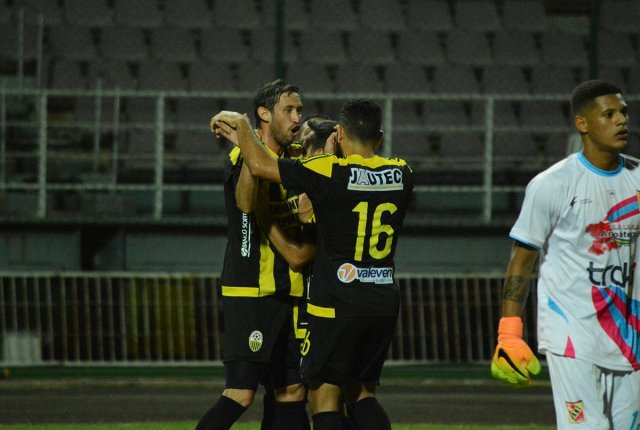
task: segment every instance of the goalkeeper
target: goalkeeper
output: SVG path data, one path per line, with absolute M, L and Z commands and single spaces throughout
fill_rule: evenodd
M 637 264 L 636 248 L 640 223 L 640 161 L 622 154 L 628 142 L 627 107 L 619 88 L 607 82 L 595 80 L 582 83 L 574 90 L 571 101 L 574 125 L 582 140 L 582 150 L 565 158 L 538 175 L 528 184 L 520 214 L 509 235 L 515 240 L 504 283 L 502 313 L 498 329 L 498 342 L 491 365 L 492 374 L 503 382 L 516 387 L 528 386 L 540 371 L 540 363 L 523 338 L 522 309 L 528 296 L 529 280 L 539 253 L 541 258 L 538 286 L 538 350 L 545 354 L 549 369 L 558 429 L 640 430 L 640 304 L 637 282 L 632 273 Z

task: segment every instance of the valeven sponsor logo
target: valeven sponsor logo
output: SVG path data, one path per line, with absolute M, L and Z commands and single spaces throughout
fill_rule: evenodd
M 356 280 L 366 283 L 385 284 L 389 284 L 393 283 L 393 268 L 359 268 L 350 263 L 344 263 L 338 268 L 337 275 L 339 280 L 344 283 L 350 283 Z

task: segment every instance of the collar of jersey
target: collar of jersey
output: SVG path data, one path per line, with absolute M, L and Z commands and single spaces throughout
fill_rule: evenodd
M 603 170 L 591 164 L 588 160 L 584 155 L 581 150 L 577 155 L 580 162 L 589 170 L 601 176 L 611 177 L 617 175 L 622 172 L 624 163 L 622 158 L 623 157 L 619 156 L 619 165 L 617 169 L 612 171 Z

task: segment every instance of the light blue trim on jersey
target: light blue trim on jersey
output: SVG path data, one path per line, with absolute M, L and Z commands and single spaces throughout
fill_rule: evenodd
M 509 237 L 512 239 L 522 243 L 535 249 L 539 251 L 542 248 L 538 246 L 530 243 L 526 241 L 514 236 L 510 234 Z
M 580 162 L 589 170 L 601 176 L 610 177 L 615 176 L 621 173 L 623 169 L 624 164 L 623 160 L 621 156 L 619 156 L 619 165 L 616 170 L 612 171 L 603 170 L 597 167 L 590 163 L 584 155 L 581 150 L 577 155 Z
M 555 301 L 549 297 L 547 301 L 547 304 L 550 309 L 559 315 L 564 319 L 566 323 L 569 323 L 569 319 Z

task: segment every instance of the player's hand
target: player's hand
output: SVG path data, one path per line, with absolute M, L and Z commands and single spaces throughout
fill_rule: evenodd
M 228 111 L 222 111 L 213 117 L 210 122 L 210 130 L 218 137 L 223 137 L 230 141 L 237 146 L 238 142 L 237 134 L 236 130 L 239 123 L 244 120 L 248 121 L 248 116 L 236 112 Z
M 521 317 L 502 317 L 499 323 L 498 332 L 498 343 L 492 360 L 491 369 L 492 375 L 504 383 L 510 385 L 517 387 L 525 387 L 532 384 L 531 375 L 538 375 L 541 369 L 540 363 L 530 348 L 522 338 L 523 328 Z

